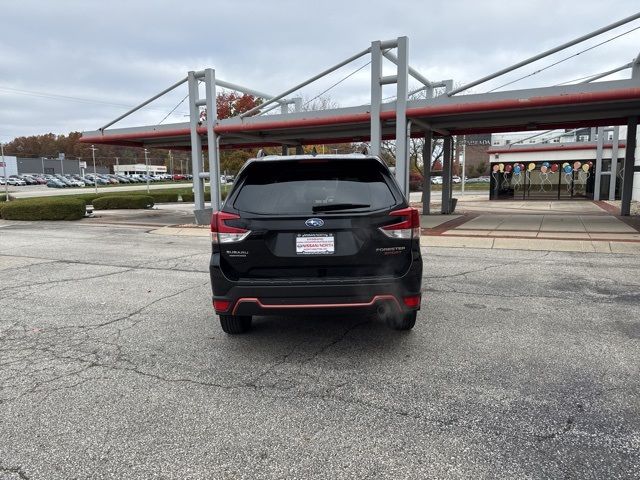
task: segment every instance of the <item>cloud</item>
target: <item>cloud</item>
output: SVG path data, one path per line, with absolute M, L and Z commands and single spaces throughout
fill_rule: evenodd
M 0 78 L 0 139 L 5 141 L 17 136 L 50 132 L 66 134 L 69 129 L 93 130 L 184 76 L 188 70 L 213 66 L 219 78 L 276 94 L 367 47 L 372 40 L 394 38 L 403 34 L 410 38 L 410 58 L 412 65 L 433 81 L 452 77 L 457 83 L 468 82 L 633 13 L 637 8 L 636 1 L 620 0 L 614 6 L 591 0 L 518 2 L 458 0 L 438 3 L 403 0 L 383 3 L 360 0 L 352 1 L 297 2 L 288 0 L 258 1 L 175 2 L 166 0 L 61 1 L 23 0 L 3 5 L 3 33 L 0 44 L 3 69 Z M 639 30 L 514 84 L 512 88 L 550 85 L 620 66 L 638 55 Z M 474 89 L 480 93 L 522 76 L 640 24 L 637 21 Z M 342 106 L 362 104 L 369 98 L 369 75 L 367 67 L 328 92 Z M 186 95 L 186 86 L 159 100 L 121 125 L 132 125 L 158 122 Z M 365 57 L 300 92 L 309 99 L 368 61 Z M 18 93 L 2 87 L 92 100 L 96 103 Z M 184 121 L 185 104 L 167 121 Z

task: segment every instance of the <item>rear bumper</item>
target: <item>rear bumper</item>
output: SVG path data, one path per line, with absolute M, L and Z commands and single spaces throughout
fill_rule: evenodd
M 415 302 L 416 297 L 420 298 L 421 292 L 422 266 L 421 259 L 415 260 L 409 270 L 403 277 L 374 279 L 349 278 L 324 281 L 320 279 L 285 281 L 273 281 L 266 279 L 264 281 L 234 282 L 225 277 L 219 267 L 218 256 L 214 254 L 211 259 L 210 270 L 213 292 L 213 301 L 223 305 L 224 309 L 218 308 L 217 313 L 237 315 L 267 315 L 338 314 L 358 312 L 374 312 L 382 305 L 388 305 L 393 311 L 402 312 L 420 309 L 420 301 Z

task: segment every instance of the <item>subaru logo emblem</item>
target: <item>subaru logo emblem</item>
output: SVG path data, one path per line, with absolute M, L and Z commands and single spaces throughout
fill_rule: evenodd
M 311 218 L 307 220 L 306 219 L 305 225 L 309 227 L 320 227 L 324 225 L 324 221 L 322 219 L 318 218 Z

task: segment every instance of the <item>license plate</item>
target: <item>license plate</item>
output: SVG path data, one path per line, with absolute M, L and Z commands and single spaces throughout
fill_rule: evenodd
M 320 234 L 314 233 L 312 234 L 298 234 L 296 238 L 296 254 L 303 255 L 320 255 L 333 254 L 335 251 L 335 239 L 333 234 Z

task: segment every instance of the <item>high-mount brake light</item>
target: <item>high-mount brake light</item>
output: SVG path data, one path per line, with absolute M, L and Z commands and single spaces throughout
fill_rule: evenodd
M 240 219 L 239 215 L 223 212 L 215 212 L 212 214 L 211 225 L 211 239 L 213 244 L 217 243 L 222 244 L 239 242 L 245 239 L 252 231 L 240 228 L 231 226 L 225 223 L 228 220 L 235 220 Z
M 420 218 L 419 211 L 415 208 L 409 207 L 402 209 L 393 211 L 388 214 L 391 216 L 405 218 L 400 222 L 385 226 L 380 228 L 380 231 L 390 238 L 401 239 L 406 239 L 419 238 L 420 232 Z

